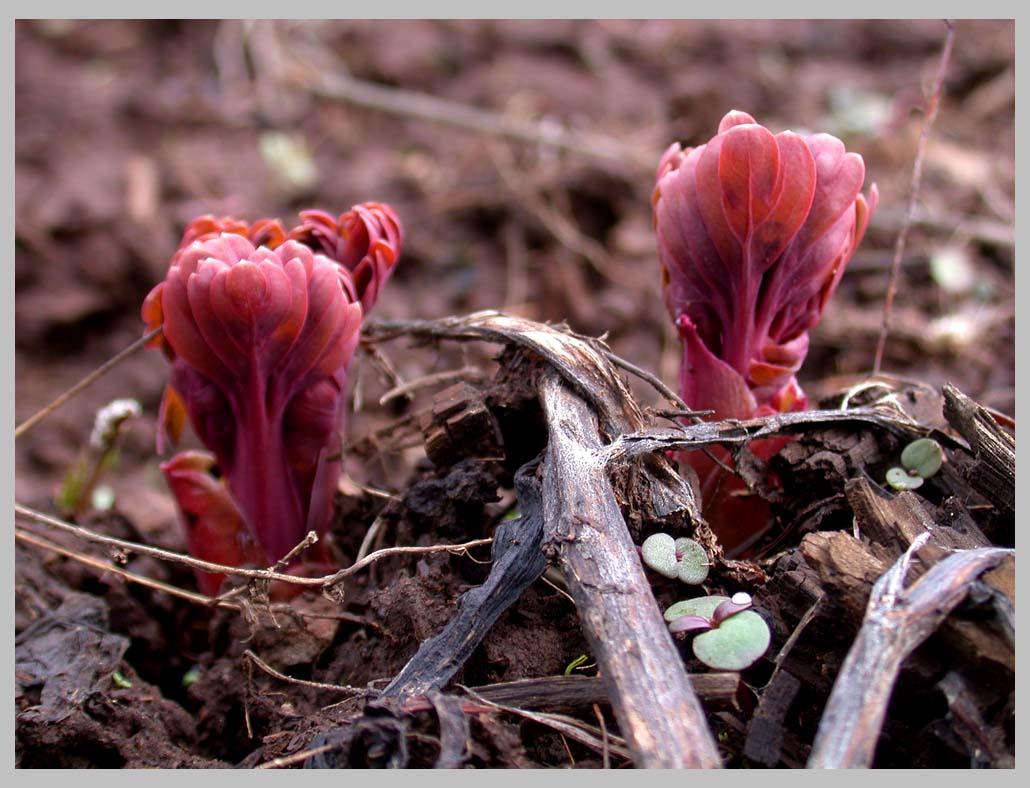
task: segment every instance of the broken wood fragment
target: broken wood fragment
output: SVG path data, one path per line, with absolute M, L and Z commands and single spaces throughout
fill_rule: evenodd
M 979 405 L 952 385 L 946 383 L 942 388 L 945 401 L 944 414 L 948 421 L 968 442 L 975 454 L 977 462 L 968 466 L 965 473 L 968 483 L 994 504 L 1010 511 L 1014 510 L 1015 500 L 1015 439 L 1002 428 L 987 409 Z
M 965 597 L 971 584 L 983 572 L 996 566 L 1013 551 L 999 548 L 983 548 L 956 552 L 938 563 L 906 589 L 904 582 L 916 550 L 930 537 L 926 534 L 918 538 L 904 554 L 874 585 L 865 619 L 838 675 L 821 720 L 808 764 L 808 768 L 867 768 L 871 765 L 890 696 L 904 660 L 929 636 Z
M 776 766 L 780 761 L 785 729 L 785 717 L 801 687 L 801 682 L 789 672 L 781 670 L 777 672 L 762 693 L 757 710 L 750 720 L 745 741 L 744 754 L 748 759 L 770 767 Z
M 503 452 L 503 443 L 497 423 L 487 407 L 482 395 L 476 388 L 466 383 L 459 383 L 433 395 L 431 409 L 423 414 L 422 427 L 427 457 L 437 466 L 449 466 L 465 458 L 480 457 L 501 457 Z
M 933 563 L 952 551 L 990 546 L 990 542 L 969 517 L 962 531 L 938 523 L 935 507 L 914 491 L 889 491 L 867 478 L 856 478 L 846 483 L 845 492 L 853 511 L 860 536 L 878 545 L 892 550 L 895 557 L 901 554 L 922 534 L 929 534 L 928 539 L 918 555 L 928 563 Z
M 561 712 L 570 712 L 589 707 L 594 703 L 608 704 L 610 701 L 602 677 L 578 676 L 555 676 L 515 681 L 471 688 L 478 696 L 500 704 L 527 709 L 537 709 Z M 739 674 L 735 672 L 689 674 L 688 678 L 692 687 L 707 708 L 726 708 L 735 706 L 743 686 Z

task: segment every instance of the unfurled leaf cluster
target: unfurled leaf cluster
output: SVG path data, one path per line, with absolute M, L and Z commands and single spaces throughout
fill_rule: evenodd
M 713 411 L 712 419 L 742 419 L 807 408 L 807 399 L 796 376 L 809 350 L 809 332 L 817 323 L 863 235 L 877 202 L 876 186 L 861 194 L 866 169 L 860 155 L 847 152 L 843 143 L 829 134 L 800 135 L 788 130 L 775 134 L 744 112 L 732 111 L 724 117 L 714 138 L 692 149 L 671 146 L 660 161 L 652 203 L 664 301 L 683 343 L 679 393 L 691 409 Z M 728 551 L 748 541 L 769 519 L 767 507 L 741 496 L 742 484 L 731 478 L 709 456 L 692 451 L 683 456 L 699 475 L 711 523 Z M 758 458 L 767 459 L 784 445 L 782 438 L 752 443 L 749 448 Z M 730 458 L 724 450 L 709 451 L 723 463 Z

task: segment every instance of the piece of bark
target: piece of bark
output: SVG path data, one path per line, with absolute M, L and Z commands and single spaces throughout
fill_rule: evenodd
M 763 692 L 757 709 L 749 723 L 743 754 L 750 760 L 771 767 L 776 766 L 780 761 L 785 729 L 784 719 L 801 687 L 801 682 L 787 671 L 782 670 L 777 672 Z
M 844 616 L 844 623 L 857 628 L 863 617 L 871 588 L 878 578 L 888 569 L 893 556 L 892 552 L 876 545 L 867 545 L 846 532 L 816 532 L 805 536 L 800 545 L 800 552 L 808 564 L 815 568 L 834 603 L 841 609 Z
M 597 660 L 622 733 L 633 754 L 635 765 L 641 768 L 695 768 L 720 766 L 718 750 L 697 698 L 688 681 L 681 658 L 658 607 L 612 491 L 602 456 L 598 422 L 593 410 L 555 373 L 546 373 L 541 385 L 541 398 L 550 431 L 544 479 L 544 519 L 547 539 L 572 593 L 591 650 Z
M 968 442 L 975 454 L 977 462 L 967 467 L 965 474 L 970 484 L 996 506 L 1012 511 L 1015 504 L 1015 439 L 999 425 L 991 413 L 950 384 L 946 384 L 941 388 L 945 399 L 944 414 L 948 421 Z
M 890 697 L 903 662 L 913 650 L 927 638 L 965 597 L 972 582 L 981 574 L 997 565 L 1011 551 L 998 548 L 982 548 L 954 553 L 938 563 L 906 589 L 904 582 L 916 550 L 930 536 L 924 535 L 918 539 L 874 585 L 865 619 L 836 680 L 822 717 L 808 764 L 809 768 L 870 768 Z
M 514 707 L 561 712 L 572 712 L 598 704 L 610 704 L 603 679 L 599 677 L 575 676 L 555 676 L 536 679 L 528 679 L 470 688 L 479 696 L 496 703 Z M 733 672 L 691 674 L 688 676 L 691 686 L 707 708 L 728 708 L 736 705 L 742 685 L 739 673 Z
M 447 466 L 469 457 L 498 457 L 503 455 L 501 434 L 497 424 L 485 403 L 482 394 L 474 387 L 466 383 L 459 383 L 434 395 L 431 408 L 424 414 L 422 428 L 425 439 L 426 454 L 435 465 Z
M 964 533 L 938 524 L 928 502 L 913 491 L 889 491 L 866 478 L 856 478 L 845 484 L 845 493 L 858 521 L 860 533 L 865 537 L 881 545 L 894 546 L 899 556 L 922 533 L 930 534 L 929 543 L 945 550 L 967 549 L 990 546 L 990 541 L 973 525 L 967 523 Z

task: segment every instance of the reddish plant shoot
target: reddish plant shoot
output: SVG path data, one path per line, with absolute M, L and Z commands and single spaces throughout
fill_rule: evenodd
M 847 152 L 842 142 L 827 133 L 804 137 L 788 130 L 775 135 L 744 112 L 732 111 L 723 118 L 716 136 L 704 145 L 684 150 L 674 143 L 660 161 L 652 203 L 662 278 L 663 298 L 684 345 L 679 391 L 690 408 L 714 411 L 713 419 L 746 418 L 807 408 L 808 400 L 795 378 L 809 349 L 809 331 L 816 325 L 864 233 L 878 197 L 875 185 L 866 197 L 861 192 L 866 170 L 861 155 Z M 700 452 L 685 455 L 712 499 L 709 518 L 716 527 L 720 520 L 737 522 L 750 532 L 762 529 L 762 523 L 740 523 L 745 512 L 719 512 L 741 488 Z M 751 444 L 753 452 L 767 458 L 784 445 L 782 440 Z
M 172 367 L 160 414 L 159 449 L 178 440 L 186 419 L 213 457 L 186 452 L 161 466 L 181 509 L 191 554 L 228 565 L 271 565 L 283 557 L 311 530 L 322 536 L 328 528 L 339 472 L 345 414 L 347 368 L 358 343 L 364 307 L 370 309 L 399 257 L 401 240 L 400 224 L 390 207 L 372 203 L 358 206 L 313 234 L 307 214 L 303 224 L 288 233 L 275 221 L 266 219 L 249 226 L 230 218 L 202 217 L 189 225 L 164 281 L 152 289 L 141 310 L 148 329 L 164 328 L 158 340 Z M 219 578 L 206 577 L 201 583 L 209 593 Z M 225 485 L 212 475 L 216 463 Z M 325 560 L 327 554 L 319 548 L 313 557 Z

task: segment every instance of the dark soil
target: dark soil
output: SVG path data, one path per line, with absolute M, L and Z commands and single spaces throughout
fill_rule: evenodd
M 867 235 L 816 332 L 800 381 L 814 403 L 862 380 L 872 367 L 894 242 L 906 216 L 912 164 L 945 31 L 940 20 L 866 22 L 456 21 L 291 23 L 23 21 L 16 24 L 16 419 L 18 424 L 141 335 L 140 304 L 164 272 L 186 222 L 202 213 L 295 221 L 297 211 L 316 206 L 337 214 L 366 199 L 391 203 L 407 232 L 401 263 L 376 307 L 375 318 L 436 318 L 493 308 L 607 339 L 616 354 L 674 385 L 680 350 L 660 297 L 649 203 L 659 156 L 670 142 L 704 143 L 729 109 L 743 109 L 771 128 L 832 132 L 862 154 L 881 201 Z M 402 710 L 325 685 L 382 688 L 452 619 L 460 595 L 488 577 L 490 548 L 390 557 L 347 579 L 342 603 L 307 592 L 273 612 L 257 598 L 242 611 L 216 610 L 85 564 L 81 556 L 112 557 L 103 547 L 38 525 L 25 527 L 76 554 L 16 542 L 16 759 L 19 767 L 250 767 L 332 744 L 308 766 L 431 765 L 454 753 L 454 711 L 439 697 Z M 905 407 L 923 425 L 953 432 L 942 415 L 940 388 L 948 381 L 978 403 L 1014 417 L 1014 22 L 960 22 L 902 264 L 884 369 L 925 392 Z M 348 452 L 331 542 L 342 567 L 351 564 L 372 522 L 381 523 L 372 548 L 457 543 L 489 536 L 514 509 L 513 474 L 547 442 L 538 406 L 496 375 L 498 346 L 412 343 L 398 340 L 360 352 L 352 369 Z M 808 432 L 773 461 L 782 486 L 773 533 L 752 556 L 758 569 L 749 588 L 774 631 L 770 653 L 742 675 L 739 698 L 702 701 L 728 766 L 803 766 L 837 670 L 861 620 L 805 535 L 851 533 L 858 475 L 880 480 L 901 444 L 882 431 L 829 427 Z M 16 441 L 15 499 L 98 533 L 181 552 L 185 543 L 154 447 L 156 414 L 168 371 L 160 352 L 135 353 Z M 960 767 L 1012 765 L 1014 663 L 999 637 L 969 633 L 991 617 L 985 599 L 970 601 L 905 664 L 873 765 Z M 589 649 L 561 580 L 546 573 L 507 610 L 447 687 L 478 687 L 557 676 Z M 564 125 L 613 138 L 625 151 L 620 159 L 519 141 L 317 95 L 309 72 L 285 69 L 286 53 L 357 79 L 422 92 L 515 119 Z M 486 767 L 596 767 L 629 763 L 515 713 L 465 709 L 466 748 L 450 765 Z M 69 513 L 54 498 L 86 447 L 97 409 L 123 396 L 139 400 L 144 415 L 126 424 L 116 465 L 103 476 L 114 506 Z M 397 383 L 461 367 L 500 428 L 426 456 L 422 426 L 446 382 L 378 404 Z M 980 458 L 952 447 L 953 471 L 918 493 L 937 523 L 979 529 L 994 545 L 1013 546 L 1012 512 L 996 505 L 960 471 Z M 115 556 L 124 570 L 191 591 L 194 575 L 180 565 L 134 554 Z M 562 709 L 585 725 L 619 733 L 604 697 Z M 773 660 L 819 596 L 829 590 L 840 596 L 810 621 L 777 672 Z M 267 150 L 282 136 L 303 143 L 313 172 Z M 634 378 L 632 389 L 643 406 L 666 407 L 656 391 Z M 663 580 L 654 584 L 660 605 L 674 602 L 680 589 Z M 712 593 L 739 590 L 721 570 L 707 584 Z M 870 557 L 889 565 L 899 551 L 872 544 Z M 627 513 L 636 540 L 654 530 Z M 682 645 L 688 671 L 707 672 Z M 249 654 L 294 680 L 269 675 Z M 598 674 L 591 658 L 575 674 Z M 979 724 L 958 713 L 974 706 Z

